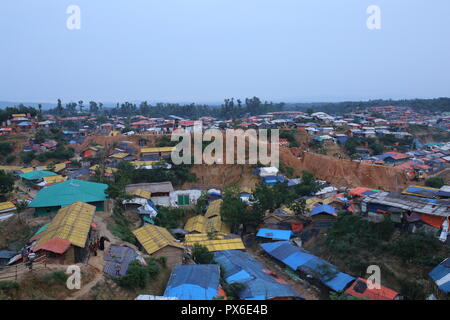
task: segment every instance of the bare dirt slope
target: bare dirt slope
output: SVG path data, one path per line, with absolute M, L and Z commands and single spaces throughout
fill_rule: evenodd
M 232 184 L 238 184 L 242 187 L 254 188 L 259 180 L 257 177 L 252 175 L 252 167 L 249 165 L 194 165 L 191 171 L 197 175 L 197 181 L 192 183 L 185 183 L 182 187 L 183 189 L 196 188 L 206 189 L 213 188 L 217 188 L 221 189 L 225 186 Z
M 303 151 L 296 148 L 289 149 L 285 148 L 280 148 L 280 159 L 285 165 L 294 169 L 296 174 L 300 174 L 305 170 L 309 171 L 316 175 L 319 179 L 325 180 L 336 186 L 351 187 L 362 186 L 374 188 L 382 188 L 389 191 L 402 191 L 410 182 L 410 181 L 403 170 L 397 168 L 367 164 L 346 160 L 337 159 L 332 157 Z

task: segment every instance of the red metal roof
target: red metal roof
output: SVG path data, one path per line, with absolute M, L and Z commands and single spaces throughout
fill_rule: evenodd
M 70 241 L 58 238 L 53 238 L 42 244 L 38 247 L 33 250 L 34 251 L 44 250 L 52 252 L 59 254 L 62 254 L 66 252 L 69 247 L 70 247 L 71 243 Z

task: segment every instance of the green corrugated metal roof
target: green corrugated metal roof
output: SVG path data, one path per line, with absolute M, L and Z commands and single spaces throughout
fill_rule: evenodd
M 108 186 L 104 184 L 72 179 L 42 189 L 32 201 L 29 206 L 34 208 L 43 207 L 55 207 L 59 206 L 63 207 L 71 204 L 77 201 L 87 202 L 86 203 L 102 201 L 106 200 L 107 198 L 105 191 Z
M 41 179 L 45 177 L 52 176 L 56 176 L 57 174 L 53 172 L 49 171 L 41 170 L 35 170 L 26 173 L 20 174 L 20 177 L 27 180 L 36 180 Z
M 40 228 L 39 229 L 35 234 L 35 235 L 39 234 L 47 229 L 50 224 L 51 223 L 47 223 L 47 224 L 43 226 Z

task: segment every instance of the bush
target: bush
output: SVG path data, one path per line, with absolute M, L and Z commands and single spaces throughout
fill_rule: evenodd
M 118 279 L 117 282 L 120 286 L 130 289 L 145 289 L 149 281 L 155 278 L 159 274 L 160 270 L 157 263 L 154 259 L 151 258 L 146 260 L 149 266 L 144 266 L 140 265 L 137 261 L 134 261 L 129 265 L 126 276 Z
M 20 286 L 21 285 L 17 282 L 11 281 L 1 281 L 0 284 L 0 290 L 5 290 L 18 289 Z
M 207 247 L 201 245 L 196 243 L 193 247 L 192 253 L 193 259 L 197 264 L 213 264 L 215 263 L 214 258 L 214 254 L 207 249 Z
M 35 151 L 27 151 L 29 152 L 25 152 L 21 153 L 21 160 L 26 164 L 28 164 L 32 162 L 35 158 Z
M 0 154 L 2 154 L 2 155 L 11 153 L 14 149 L 12 143 L 8 142 L 1 142 L 0 145 Z
M 400 258 L 404 262 L 424 265 L 428 265 L 432 262 L 436 261 L 436 257 L 433 256 L 433 252 L 435 252 L 440 249 L 441 244 L 435 239 L 429 236 L 420 234 L 404 234 L 398 239 L 388 247 L 389 252 L 394 255 Z
M 246 288 L 246 285 L 244 283 L 234 282 L 235 283 L 227 284 L 225 282 L 224 286 L 224 290 L 231 299 L 239 299 L 239 293 Z
M 11 164 L 16 158 L 16 156 L 14 155 L 9 155 L 5 158 L 5 162 L 8 164 Z
M 170 229 L 178 228 L 182 223 L 185 216 L 189 211 L 183 209 L 177 208 L 173 208 L 162 207 L 158 208 L 158 214 L 155 219 L 155 223 L 156 225 Z
M 411 281 L 405 278 L 401 279 L 399 279 L 400 290 L 400 294 L 407 297 L 408 298 L 414 300 L 424 300 L 426 296 L 425 292 L 423 291 L 423 287 L 418 283 L 415 281 Z
M 44 277 L 43 277 L 45 281 L 53 283 L 65 284 L 68 278 L 68 275 L 62 271 L 57 271 L 44 275 Z
M 134 244 L 136 243 L 136 239 L 134 235 L 130 229 L 130 222 L 124 217 L 120 209 L 115 208 L 111 217 L 114 221 L 114 223 L 109 225 L 110 229 L 113 234 L 114 235 L 118 237 L 124 241 Z
M 430 178 L 426 180 L 425 181 L 425 185 L 429 187 L 435 188 L 439 188 L 438 189 L 445 185 L 443 178 L 439 177 L 432 177 L 434 178 Z

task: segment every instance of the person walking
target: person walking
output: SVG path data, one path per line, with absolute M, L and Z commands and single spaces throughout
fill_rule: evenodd
M 121 268 L 120 264 L 116 264 L 115 268 L 116 272 L 116 276 L 118 276 L 119 278 L 120 274 Z

